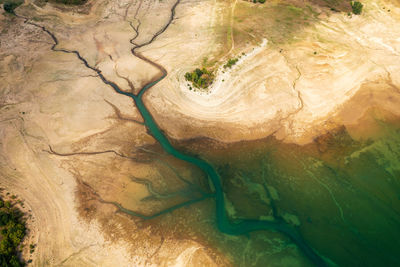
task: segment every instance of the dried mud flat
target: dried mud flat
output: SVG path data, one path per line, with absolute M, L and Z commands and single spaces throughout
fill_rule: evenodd
M 44 26 L 57 37 L 59 49 L 75 50 L 106 77 L 127 92 L 137 93 L 146 84 L 160 75 L 160 68 L 131 53 L 132 46 L 145 44 L 137 52 L 165 68 L 169 75 L 144 94 L 144 101 L 162 130 L 176 141 L 205 136 L 226 143 L 242 140 L 256 140 L 272 134 L 280 140 L 290 143 L 306 144 L 322 133 L 340 125 L 354 125 L 369 109 L 378 107 L 395 116 L 400 116 L 400 9 L 397 2 L 368 1 L 362 16 L 349 16 L 316 6 L 312 13 L 300 14 L 303 25 L 294 31 L 289 23 L 283 28 L 262 19 L 263 12 L 277 12 L 273 3 L 263 6 L 241 1 L 90 1 L 83 14 L 74 10 L 62 10 L 49 4 L 39 5 L 34 1 L 27 1 L 15 11 L 37 25 Z M 212 212 L 211 199 L 150 220 L 125 214 L 116 203 L 127 209 L 148 215 L 192 199 L 208 189 L 207 179 L 199 170 L 166 154 L 144 126 L 140 114 L 130 99 L 116 93 L 100 80 L 98 74 L 85 66 L 74 54 L 51 51 L 54 39 L 41 28 L 28 23 L 22 18 L 2 13 L 0 17 L 0 76 L 0 184 L 23 199 L 33 215 L 28 238 L 37 245 L 32 264 L 36 266 L 151 266 L 228 266 L 234 264 L 218 242 L 205 236 L 217 235 L 213 225 Z M 207 61 L 217 70 L 229 59 L 243 53 L 247 54 L 235 66 L 224 74 L 224 80 L 214 84 L 208 92 L 188 91 L 183 75 Z M 297 248 L 288 246 L 281 252 L 299 266 L 308 264 Z M 243 239 L 232 237 L 219 237 L 226 242 L 240 243 Z M 284 39 L 277 39 L 270 29 L 288 34 Z M 175 15 L 170 25 L 171 11 L 176 3 Z M 247 31 L 252 27 L 266 30 Z M 247 20 L 250 15 L 256 18 L 253 22 Z

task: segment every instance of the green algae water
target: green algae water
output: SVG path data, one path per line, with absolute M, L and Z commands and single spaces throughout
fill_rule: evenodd
M 364 134 L 364 138 L 354 138 L 345 127 L 341 127 L 325 135 L 319 137 L 311 144 L 303 146 L 282 143 L 271 137 L 262 140 L 229 144 L 219 144 L 210 140 L 197 140 L 192 143 L 181 144 L 181 148 L 200 155 L 215 166 L 221 178 L 223 190 L 226 198 L 228 216 L 237 220 L 257 219 L 258 220 L 273 221 L 275 212 L 286 222 L 299 230 L 304 240 L 320 254 L 339 266 L 399 266 L 400 258 L 400 125 L 395 121 L 386 121 L 376 117 L 371 128 L 376 129 L 373 134 Z M 265 260 L 253 265 L 248 262 L 244 263 L 239 257 L 231 259 L 239 266 L 279 266 L 267 261 L 269 252 L 264 244 Z M 251 245 L 254 252 L 253 257 L 263 254 L 263 246 Z

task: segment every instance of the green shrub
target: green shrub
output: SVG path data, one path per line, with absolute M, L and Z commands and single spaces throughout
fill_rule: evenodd
M 11 14 L 15 14 L 14 9 L 15 11 L 15 7 L 16 8 L 24 2 L 16 1 L 6 1 L 3 6 L 3 7 L 5 11 L 6 12 Z
M 353 13 L 357 15 L 361 14 L 363 8 L 363 4 L 360 2 L 356 1 L 352 1 L 351 4 L 352 9 Z

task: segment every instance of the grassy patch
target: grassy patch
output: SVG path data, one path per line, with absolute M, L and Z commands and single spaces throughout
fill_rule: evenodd
M 311 8 L 305 6 L 303 7 L 290 4 L 266 2 L 264 5 L 260 5 L 256 7 L 250 5 L 246 3 L 239 3 L 236 9 L 235 16 L 237 17 L 235 25 L 235 48 L 246 47 L 248 42 L 256 44 L 260 42 L 264 38 L 266 38 L 273 43 L 286 43 L 291 41 L 295 35 L 301 34 L 303 29 L 313 22 L 317 20 L 318 13 Z

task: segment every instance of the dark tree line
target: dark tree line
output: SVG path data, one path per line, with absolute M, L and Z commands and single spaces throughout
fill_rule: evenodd
M 14 207 L 9 201 L 3 201 L 0 197 L 0 266 L 9 267 L 16 267 L 25 266 L 25 263 L 19 259 L 18 254 L 18 247 L 21 243 L 26 233 L 26 229 L 24 220 L 22 212 L 18 209 Z

